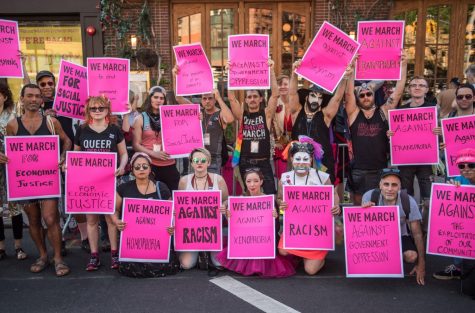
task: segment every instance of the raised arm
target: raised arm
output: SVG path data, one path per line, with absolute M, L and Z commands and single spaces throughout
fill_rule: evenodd
M 173 90 L 175 97 L 176 100 L 178 104 L 192 104 L 192 102 L 182 96 L 177 96 L 175 90 Z M 172 70 L 173 81 L 176 82 L 176 77 L 179 72 L 179 68 L 176 64 Z
M 354 91 L 355 88 L 354 83 L 354 74 L 350 76 L 350 77 L 347 81 L 345 92 L 345 108 L 349 121 L 350 126 L 356 118 L 357 114 L 359 113 L 359 109 L 356 102 L 356 99 Z
M 214 89 L 214 94 L 215 98 L 219 105 L 220 109 L 220 116 L 223 126 L 223 128 L 226 127 L 226 124 L 230 124 L 234 121 L 234 117 L 232 112 L 228 106 L 226 104 L 222 98 L 220 94 L 218 89 Z
M 278 88 L 274 67 L 274 61 L 270 59 L 269 59 L 268 63 L 270 72 L 271 74 L 271 78 L 272 94 L 268 102 L 268 104 L 265 110 L 266 116 L 269 121 L 267 122 L 269 126 L 271 122 L 274 117 L 276 111 L 279 94 L 278 92 Z
M 299 111 L 302 107 L 299 101 L 298 90 L 298 76 L 295 72 L 295 71 L 300 65 L 302 60 L 298 60 L 293 63 L 292 67 L 292 71 L 289 84 L 289 106 L 291 114 L 294 114 Z
M 396 108 L 403 94 L 407 77 L 407 57 L 405 51 L 402 51 L 401 58 L 401 78 L 397 83 L 395 87 L 395 91 L 393 93 L 388 99 L 385 104 L 381 107 L 386 115 L 387 117 L 388 111 L 388 110 Z
M 350 65 L 346 70 L 344 76 L 336 90 L 328 105 L 323 110 L 323 112 L 325 116 L 325 122 L 326 122 L 328 126 L 329 124 L 337 114 L 339 107 L 345 93 L 347 83 L 348 79 L 352 74 L 353 71 Z

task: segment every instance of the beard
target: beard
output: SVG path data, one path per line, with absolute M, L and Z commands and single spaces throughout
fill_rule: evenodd
M 320 109 L 321 105 L 319 102 L 307 102 L 306 104 L 308 111 L 312 113 L 316 112 Z

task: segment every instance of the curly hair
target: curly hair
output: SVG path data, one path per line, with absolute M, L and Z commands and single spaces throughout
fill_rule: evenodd
M 1 94 L 6 98 L 3 109 L 5 110 L 9 109 L 13 109 L 14 104 L 13 102 L 12 93 L 8 85 L 6 84 L 0 84 L 0 94 Z
M 107 114 L 105 118 L 107 122 L 109 122 L 111 117 L 111 103 L 109 99 L 105 96 L 92 96 L 87 99 L 85 107 L 85 121 L 86 121 L 85 125 L 93 123 L 92 122 L 92 118 L 90 112 L 90 105 L 93 104 L 98 104 L 107 108 Z

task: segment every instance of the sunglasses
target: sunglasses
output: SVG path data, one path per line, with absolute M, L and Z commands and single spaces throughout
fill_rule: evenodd
M 427 85 L 423 84 L 410 84 L 409 87 L 414 88 L 418 87 L 421 88 L 427 88 Z
M 399 169 L 391 168 L 386 168 L 382 170 L 383 175 L 384 174 L 389 173 L 399 174 L 400 172 L 400 170 Z
M 107 107 L 91 107 L 90 106 L 89 111 L 94 112 L 104 112 L 105 109 L 106 111 Z
M 260 172 L 260 168 L 254 167 L 252 167 L 245 170 L 246 173 L 253 172 Z
M 371 92 L 367 92 L 365 93 L 361 93 L 359 94 L 359 98 L 362 99 L 365 97 L 369 97 L 373 96 L 373 93 Z
M 50 87 L 54 86 L 54 83 L 50 81 L 46 82 L 42 82 L 38 85 L 41 87 L 51 86 Z
M 457 95 L 456 98 L 458 100 L 463 100 L 465 98 L 467 100 L 471 100 L 473 99 L 473 95 L 469 94 L 464 94 L 466 95 Z
M 208 162 L 209 161 L 205 158 L 194 158 L 192 159 L 193 163 L 198 164 L 204 164 Z
M 140 169 L 147 170 L 151 167 L 147 164 L 141 164 L 134 166 L 134 169 L 137 171 L 142 170 Z
M 461 168 L 461 170 L 466 168 L 468 167 L 470 169 L 475 169 L 475 163 L 462 163 L 457 165 L 460 170 Z

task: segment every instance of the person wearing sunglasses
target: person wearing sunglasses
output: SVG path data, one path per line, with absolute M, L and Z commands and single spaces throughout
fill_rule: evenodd
M 225 206 L 229 195 L 226 183 L 223 177 L 217 174 L 208 172 L 208 169 L 211 163 L 211 155 L 209 151 L 203 148 L 197 148 L 192 150 L 189 157 L 189 161 L 192 167 L 193 171 L 192 173 L 182 177 L 179 183 L 178 190 L 221 190 L 222 202 L 221 213 L 225 213 Z M 198 259 L 199 252 L 181 252 L 179 256 L 182 269 L 190 269 L 196 266 Z M 217 252 L 211 252 L 210 257 L 212 264 L 208 264 L 208 266 L 212 266 L 218 269 L 222 266 L 216 259 Z M 216 272 L 211 276 L 216 276 Z
M 459 78 L 455 77 L 450 80 L 450 81 L 447 89 L 441 91 L 437 97 L 437 103 L 439 110 L 439 119 L 444 118 L 445 118 L 449 115 L 452 110 L 452 105 L 455 100 L 456 95 L 456 91 L 460 83 Z
M 460 172 L 460 176 L 457 176 L 447 182 L 456 186 L 465 185 L 475 185 L 475 148 L 466 148 L 458 151 L 456 161 L 457 166 Z M 434 273 L 432 275 L 435 279 L 442 280 L 462 279 L 462 272 L 463 258 L 453 258 L 453 263 L 445 267 L 445 269 Z
M 474 110 L 475 100 L 475 87 L 471 84 L 468 83 L 459 85 L 455 92 L 455 106 L 453 110 L 449 113 L 448 118 L 455 117 L 466 116 L 475 114 L 475 108 Z
M 115 125 L 110 123 L 111 113 L 111 105 L 110 100 L 103 96 L 89 97 L 85 105 L 85 123 L 78 128 L 76 134 L 74 141 L 74 151 L 102 152 L 110 152 L 118 154 L 119 165 L 115 173 L 116 176 L 122 176 L 128 161 L 128 156 L 124 137 L 120 128 Z M 99 229 L 98 227 L 100 215 L 96 214 L 86 214 L 87 226 L 87 236 L 89 243 L 91 255 L 86 268 L 87 271 L 93 271 L 97 270 L 101 264 L 98 251 Z M 116 270 L 119 266 L 118 257 L 117 229 L 110 215 L 104 215 L 107 224 L 109 240 L 111 247 L 111 268 Z M 82 223 L 83 219 L 79 215 L 75 220 L 79 219 L 78 223 Z
M 416 274 L 416 280 L 419 285 L 425 285 L 425 252 L 423 235 L 421 225 L 422 217 L 415 199 L 406 193 L 403 197 L 401 190 L 401 177 L 400 170 L 393 168 L 385 168 L 380 172 L 379 195 L 375 201 L 372 201 L 374 190 L 367 191 L 362 198 L 362 206 L 369 209 L 373 206 L 399 206 L 400 225 L 401 237 L 403 260 L 408 263 L 416 263 L 409 275 Z M 403 207 L 406 205 L 410 207 L 407 208 Z M 373 210 L 377 210 L 375 207 Z
M 363 84 L 355 89 L 354 84 L 354 75 L 349 79 L 347 85 L 345 92 L 345 109 L 348 116 L 348 122 L 351 140 L 350 151 L 352 150 L 351 170 L 349 176 L 350 186 L 353 192 L 353 202 L 357 205 L 361 204 L 361 197 L 366 191 L 377 187 L 379 182 L 379 171 L 388 165 L 389 141 L 386 134 L 388 128 L 388 111 L 395 108 L 399 102 L 404 91 L 404 86 L 406 81 L 407 65 L 407 60 L 406 53 L 402 50 L 401 57 L 401 78 L 397 83 L 394 91 L 382 106 L 377 107 L 375 103 L 374 90 L 371 84 Z

